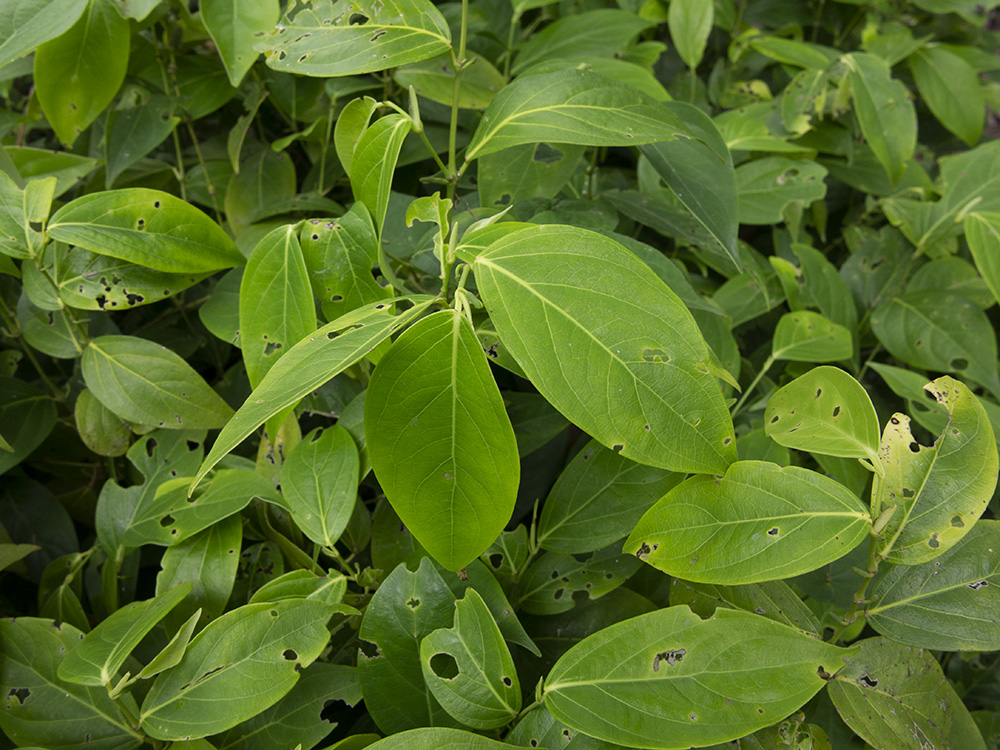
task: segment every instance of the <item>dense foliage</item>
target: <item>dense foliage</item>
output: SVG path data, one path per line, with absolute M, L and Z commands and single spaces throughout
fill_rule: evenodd
M 1000 743 L 1000 526 L 997 499 L 1000 382 L 995 331 L 1000 290 L 1000 13 L 970 0 L 338 0 L 2 0 L 0 10 L 0 623 L 0 748 L 359 749 L 619 748 L 984 749 Z

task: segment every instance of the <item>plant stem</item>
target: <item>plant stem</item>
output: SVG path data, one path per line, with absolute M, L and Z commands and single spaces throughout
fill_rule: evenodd
M 462 0 L 462 8 L 459 47 L 457 53 L 452 50 L 452 64 L 455 71 L 455 80 L 453 94 L 449 134 L 448 159 L 446 176 L 450 181 L 447 190 L 447 197 L 452 198 L 457 187 L 458 177 L 456 171 L 456 152 L 458 117 L 463 74 L 466 63 L 465 59 L 468 21 L 468 0 Z
M 878 569 L 879 559 L 876 551 L 878 538 L 871 536 L 868 560 L 862 583 L 858 590 L 853 594 L 851 607 L 844 616 L 841 624 L 830 637 L 829 642 L 835 644 L 846 629 L 856 621 L 859 609 L 864 605 L 867 590 Z
M 0 318 L 13 336 L 19 339 L 24 353 L 35 369 L 41 379 L 49 389 L 57 401 L 61 402 L 66 400 L 66 395 L 59 390 L 43 370 L 32 349 L 26 341 L 13 313 L 7 305 L 5 300 L 0 297 Z
M 513 53 L 514 39 L 517 28 L 520 21 L 521 15 L 520 11 L 514 11 L 511 19 L 504 60 L 504 65 L 503 76 L 505 80 L 509 82 L 510 78 L 510 70 Z
M 762 367 L 754 379 L 741 396 L 736 404 L 732 413 L 734 419 L 741 411 L 747 399 L 773 364 L 775 360 L 773 356 L 769 356 L 764 362 Z

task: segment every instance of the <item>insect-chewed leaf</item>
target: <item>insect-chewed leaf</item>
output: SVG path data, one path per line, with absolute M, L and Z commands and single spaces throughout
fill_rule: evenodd
M 514 720 L 521 706 L 521 691 L 513 660 L 493 617 L 480 595 L 470 587 L 462 599 L 455 601 L 454 627 L 437 629 L 422 639 L 420 646 L 420 658 L 424 678 L 431 691 L 445 710 L 464 725 L 483 730 L 499 728 Z
M 850 656 L 846 667 L 834 676 L 829 686 L 829 694 L 839 714 L 851 729 L 877 750 L 923 750 L 928 747 L 949 748 L 948 740 L 952 717 L 951 690 L 938 663 L 930 653 L 878 637 L 860 642 L 860 653 Z
M 142 704 L 141 723 L 147 734 L 158 739 L 169 740 L 196 739 L 221 732 L 261 712 L 285 695 L 299 679 L 298 668 L 308 666 L 319 656 L 330 638 L 325 623 L 331 611 L 327 604 L 313 600 L 289 600 L 275 603 L 249 604 L 231 611 L 208 625 L 191 643 L 180 663 L 157 678 Z
M 867 458 L 878 465 L 879 429 L 878 417 L 867 393 L 855 379 L 839 368 L 823 366 L 815 368 L 773 393 L 768 402 L 765 414 L 765 433 L 776 442 L 790 448 L 846 458 Z
M 326 77 L 355 75 L 388 69 L 436 56 L 450 50 L 451 38 L 448 23 L 430 0 L 323 0 L 314 7 L 303 6 L 291 17 L 280 23 L 269 37 L 257 43 L 255 48 L 266 53 L 266 64 L 272 68 L 302 75 Z
M 686 124 L 660 103 L 639 91 L 592 72 L 581 70 L 568 70 L 519 78 L 498 92 L 486 110 L 466 153 L 468 161 L 519 144 L 545 142 L 601 146 L 631 146 L 673 139 L 680 135 L 693 137 Z
M 980 520 L 966 536 L 935 560 L 915 566 L 894 566 L 874 581 L 871 590 L 872 604 L 864 611 L 868 621 L 878 632 L 904 644 L 935 650 L 995 651 L 1000 648 L 1000 621 L 996 614 L 1000 609 L 1000 521 Z
M 371 379 L 365 401 L 365 428 L 372 467 L 393 508 L 420 543 L 447 568 L 455 571 L 477 557 L 494 541 L 510 518 L 518 488 L 519 468 L 516 441 L 484 352 L 465 318 L 454 310 L 444 310 L 425 318 L 404 332 L 379 362 Z
M 780 579 L 808 572 L 847 554 L 864 539 L 872 525 L 867 510 L 858 498 L 838 482 L 810 470 L 758 461 L 737 461 L 723 477 L 694 476 L 672 490 L 641 518 L 623 549 L 659 569 L 683 579 L 706 583 L 741 584 Z
M 540 393 L 566 417 L 604 445 L 639 463 L 682 472 L 722 472 L 736 458 L 733 428 L 719 385 L 709 366 L 710 350 L 690 313 L 677 296 L 641 260 L 613 240 L 587 230 L 557 225 L 526 228 L 499 239 L 474 261 L 475 279 L 502 341 Z
M 156 624 L 191 591 L 191 583 L 183 583 L 150 600 L 133 602 L 114 612 L 70 650 L 59 665 L 58 674 L 60 679 L 83 685 L 109 685 L 130 653 Z
M 232 410 L 192 367 L 174 352 L 150 340 L 137 337 L 108 335 L 92 339 L 84 352 L 81 363 L 84 380 L 96 398 L 119 417 L 138 424 L 154 425 L 167 429 L 211 429 L 221 427 L 232 414 Z
M 747 611 L 810 633 L 822 633 L 822 628 L 816 616 L 802 600 L 797 592 L 784 581 L 770 581 L 753 584 L 730 586 L 696 583 L 675 578 L 670 589 L 670 601 L 672 605 L 685 604 L 701 617 L 709 617 L 718 607 L 727 607 Z
M 215 271 L 243 264 L 245 260 L 225 231 L 201 211 L 177 197 L 161 191 L 143 188 L 130 188 L 89 194 L 69 202 L 54 213 L 48 227 L 48 235 L 54 239 L 156 270 L 171 273 L 197 273 Z
M 343 426 L 335 425 L 320 432 L 314 431 L 305 437 L 288 455 L 282 468 L 281 487 L 290 512 L 297 525 L 315 543 L 333 547 L 346 527 L 354 509 L 358 486 L 360 463 L 357 447 L 352 437 Z
M 419 728 L 389 736 L 367 747 L 371 750 L 528 750 L 523 747 L 513 747 L 507 743 L 502 743 L 464 730 L 445 728 Z
M 967 386 L 947 375 L 926 385 L 925 389 L 948 411 L 948 423 L 932 447 L 921 446 L 911 434 L 907 415 L 895 414 L 884 429 L 880 451 L 880 457 L 886 473 L 873 492 L 873 502 L 883 510 L 895 505 L 897 509 L 881 533 L 879 550 L 881 555 L 896 564 L 913 565 L 928 561 L 943 553 L 968 533 L 985 509 L 996 486 L 999 461 L 996 442 L 986 411 Z
M 674 606 L 617 623 L 584 639 L 559 659 L 545 680 L 544 698 L 546 706 L 558 720 L 593 737 L 618 744 L 668 750 L 709 745 L 741 737 L 776 721 L 803 705 L 825 685 L 824 677 L 839 670 L 850 651 L 827 644 L 791 628 L 745 611 L 721 609 L 709 620 L 700 619 L 685 606 Z
M 607 594 L 623 584 L 640 566 L 638 560 L 629 555 L 622 554 L 615 545 L 586 556 L 548 552 L 532 562 L 517 585 L 515 603 L 516 607 L 532 614 L 551 615 L 567 611 L 575 607 L 578 602 L 577 594 L 584 593 L 593 601 Z
M 784 314 L 777 324 L 772 343 L 772 357 L 777 360 L 786 360 L 806 362 L 829 362 L 849 359 L 854 352 L 851 331 L 833 322 L 816 312 L 802 310 Z

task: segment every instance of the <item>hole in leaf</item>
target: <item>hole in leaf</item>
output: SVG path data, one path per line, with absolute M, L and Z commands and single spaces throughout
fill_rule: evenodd
M 642 542 L 635 554 L 641 560 L 645 560 L 651 551 L 649 546 L 646 542 Z M 610 574 L 606 577 L 610 578 Z
M 168 514 L 162 518 L 160 522 L 161 527 L 166 528 L 175 523 L 174 517 Z
M 298 655 L 296 651 L 292 649 L 285 649 L 282 654 L 283 658 L 288 661 L 294 661 L 298 659 Z
M 336 294 L 338 295 L 333 295 L 331 298 L 331 302 L 338 302 L 343 301 L 344 297 L 342 295 Z
M 565 589 L 563 588 L 559 588 L 561 589 L 556 590 L 553 596 L 553 599 L 557 600 L 561 599 L 564 593 L 565 593 Z
M 914 453 L 919 453 L 920 449 L 920 446 L 915 440 L 908 445 L 910 451 Z
M 420 599 L 412 597 L 406 602 L 406 606 L 413 610 L 417 609 L 420 605 Z
M 819 399 L 822 393 L 822 389 L 820 388 L 816 389 L 815 398 Z
M 972 590 L 977 591 L 983 588 L 988 587 L 989 583 L 985 580 L 980 580 L 980 581 L 967 584 L 966 587 Z
M 458 676 L 460 672 L 457 662 L 452 655 L 445 653 L 439 653 L 432 656 L 429 663 L 431 669 L 437 677 L 447 680 L 451 680 Z
M 24 705 L 31 692 L 29 688 L 11 688 L 7 695 L 8 702 L 12 698 L 16 698 L 20 705 Z
M 268 357 L 273 356 L 274 352 L 282 348 L 282 344 L 280 343 L 268 341 L 265 346 L 263 354 Z
M 766 532 L 768 536 L 776 537 L 779 535 L 780 531 L 778 527 L 772 527 Z
M 779 421 L 779 416 L 776 415 L 772 417 L 773 418 L 769 421 L 773 424 Z
M 839 414 L 841 410 L 841 408 L 839 405 L 834 408 L 832 413 L 832 417 L 836 418 Z
M 967 359 L 961 357 L 957 357 L 952 359 L 949 364 L 950 369 L 960 371 L 964 370 L 968 367 L 969 363 Z
M 912 489 L 904 487 L 902 490 L 902 496 L 905 498 L 911 498 L 915 496 L 915 491 Z
M 938 538 L 939 534 L 935 531 L 928 540 L 927 545 L 932 549 L 937 549 L 941 547 L 940 542 Z
M 499 569 L 503 562 L 504 556 L 500 553 L 494 553 L 489 556 L 489 561 L 491 565 L 495 569 Z
M 367 16 L 361 13 L 355 13 L 350 16 L 349 21 L 348 20 L 349 25 L 364 25 L 368 23 L 369 19 Z
M 955 528 L 964 528 L 965 524 L 963 520 L 960 515 L 955 515 L 951 520 L 951 526 Z
M 659 653 L 654 657 L 653 664 L 653 671 L 658 673 L 661 662 L 666 662 L 669 666 L 673 666 L 682 660 L 687 653 L 685 649 L 672 649 Z
M 512 687 L 512 681 L 510 677 L 505 677 L 501 678 L 503 683 L 506 687 Z
M 670 357 L 664 350 L 657 348 L 645 348 L 642 354 L 642 360 L 647 363 L 670 363 Z
M 879 684 L 879 680 L 871 677 L 867 674 L 862 674 L 858 681 L 862 683 L 865 687 L 873 688 Z

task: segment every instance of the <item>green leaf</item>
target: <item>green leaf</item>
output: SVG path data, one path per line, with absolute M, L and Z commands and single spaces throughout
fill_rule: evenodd
M 281 475 L 282 492 L 293 520 L 306 536 L 314 542 L 332 548 L 343 533 L 354 510 L 358 487 L 360 464 L 357 447 L 352 437 L 342 426 L 335 425 L 324 429 L 314 430 L 295 446 L 285 459 Z
M 197 475 L 193 487 L 225 456 L 268 419 L 300 401 L 304 397 L 368 354 L 393 333 L 417 317 L 429 303 L 426 297 L 408 298 L 418 304 L 398 316 L 388 312 L 392 304 L 380 302 L 360 308 L 339 318 L 293 346 L 271 370 L 223 429 Z
M 668 24 L 670 35 L 678 54 L 690 69 L 695 69 L 702 60 L 709 35 L 712 29 L 714 14 L 714 6 L 701 0 L 671 0 L 668 10 Z
M 388 734 L 428 725 L 444 726 L 454 724 L 454 720 L 442 709 L 424 681 L 419 653 L 420 640 L 435 630 L 452 625 L 455 597 L 429 558 L 424 557 L 415 572 L 409 571 L 404 563 L 400 563 L 377 589 L 365 613 L 359 634 L 362 644 L 358 656 L 358 675 L 368 712 L 379 729 Z
M 707 231 L 716 244 L 715 253 L 720 256 L 735 270 L 740 270 L 741 264 L 737 249 L 738 205 L 736 180 L 731 155 L 717 128 L 708 117 L 694 106 L 678 102 L 663 104 L 691 127 L 702 140 L 680 139 L 641 146 L 640 151 L 677 197 L 679 201 Z
M 30 257 L 34 249 L 28 246 L 25 227 L 26 223 L 23 207 L 23 192 L 11 178 L 4 172 L 0 172 L 0 252 L 10 257 L 24 259 Z
M 645 264 L 614 241 L 590 231 L 560 226 L 539 226 L 517 231 L 495 242 L 474 262 L 476 281 L 502 341 L 541 394 L 566 417 L 604 445 L 637 462 L 675 471 L 720 472 L 735 458 L 733 428 L 717 382 L 708 367 L 710 352 L 689 312 L 676 295 Z
M 64 205 L 51 218 L 47 232 L 54 239 L 84 248 L 93 252 L 170 273 L 197 273 L 214 271 L 242 264 L 244 259 L 226 233 L 200 210 L 167 193 L 144 188 L 132 188 L 88 194 Z
M 1000 603 L 1000 522 L 980 519 L 965 537 L 933 561 L 914 566 L 893 566 L 873 581 L 870 593 L 873 603 L 866 607 L 864 616 L 876 631 L 906 645 L 945 651 L 994 651 L 1000 648 L 1000 624 L 995 615 Z
M 88 0 L 9 0 L 0 10 L 0 69 L 27 54 L 37 47 L 63 34 L 72 27 L 88 7 Z
M 221 615 L 232 591 L 239 563 L 242 534 L 242 524 L 239 516 L 231 516 L 198 534 L 166 550 L 160 562 L 161 568 L 156 580 L 156 592 L 162 593 L 185 581 L 190 581 L 193 587 L 190 595 L 167 616 L 165 623 L 167 630 L 180 629 L 187 619 L 197 611 L 202 611 L 202 621 L 213 619 Z
M 544 703 L 557 719 L 578 730 L 608 742 L 669 750 L 729 741 L 780 720 L 809 700 L 826 683 L 818 672 L 837 672 L 849 651 L 829 645 L 793 629 L 740 610 L 719 609 L 711 619 L 702 621 L 685 606 L 667 608 L 620 622 L 598 632 L 571 648 L 555 665 L 545 680 Z
M 542 549 L 575 554 L 597 550 L 627 536 L 644 513 L 661 497 L 683 479 L 683 475 L 635 463 L 591 440 L 573 459 L 559 477 L 543 504 L 537 532 L 537 543 Z
M 379 103 L 371 97 L 366 96 L 351 100 L 344 107 L 337 119 L 334 134 L 335 150 L 346 174 L 350 174 L 354 154 L 361 138 L 367 129 L 371 118 Z
M 271 31 L 279 18 L 280 9 L 278 0 L 205 0 L 200 6 L 202 20 L 218 51 L 232 86 L 237 88 L 259 55 L 254 49 L 255 37 Z
M 955 293 L 931 290 L 905 293 L 886 301 L 875 310 L 871 317 L 872 330 L 886 349 L 899 360 L 922 369 L 957 373 L 985 386 L 995 394 L 1000 393 L 1000 379 L 997 374 L 997 345 L 993 328 L 984 314 L 966 297 Z
M 730 466 L 724 477 L 694 476 L 671 491 L 641 518 L 623 549 L 668 574 L 702 583 L 741 584 L 780 579 L 807 572 L 846 555 L 866 537 L 872 525 L 867 511 L 861 501 L 838 482 L 810 470 L 755 461 L 739 461 Z
M 173 115 L 177 105 L 175 98 L 157 95 L 149 97 L 145 101 L 126 109 L 116 109 L 109 112 L 106 134 L 107 148 L 107 159 L 105 185 L 110 188 L 121 174 L 155 149 L 169 136 L 181 121 L 180 117 Z
M 805 362 L 826 362 L 850 359 L 854 352 L 851 331 L 835 323 L 818 313 L 803 310 L 796 312 L 786 313 L 778 322 L 772 342 L 772 358 L 776 360 L 787 360 Z
M 325 738 L 338 724 L 323 717 L 323 710 L 328 703 L 341 701 L 350 707 L 358 706 L 362 698 L 355 668 L 349 666 L 316 662 L 302 672 L 299 680 L 288 694 L 270 708 L 212 738 L 212 747 L 218 750 L 270 750 L 288 745 L 291 737 L 304 748 L 311 748 Z
M 592 554 L 575 556 L 553 552 L 547 552 L 533 562 L 520 580 L 516 588 L 515 607 L 531 614 L 550 615 L 568 611 L 577 605 L 577 593 L 582 592 L 591 600 L 599 599 L 620 586 L 640 567 L 638 560 L 630 555 L 623 554 L 616 544 Z
M 563 144 L 527 143 L 489 154 L 480 158 L 478 165 L 478 186 L 480 201 L 483 206 L 502 206 L 533 198 L 553 198 L 571 178 L 585 150 L 583 146 Z
M 878 417 L 867 393 L 858 381 L 839 368 L 822 366 L 817 367 L 774 392 L 768 400 L 764 420 L 767 435 L 779 444 L 790 448 L 846 458 L 867 458 L 876 466 L 880 465 L 878 454 L 880 439 Z
M 0 571 L 4 570 L 33 552 L 42 548 L 32 544 L 18 544 L 0 543 Z
M 455 75 L 450 53 L 438 57 L 410 64 L 397 70 L 392 78 L 404 89 L 412 85 L 417 94 L 429 100 L 450 106 L 453 100 L 455 85 Z M 495 94 L 507 84 L 505 78 L 487 59 L 471 51 L 467 56 L 471 66 L 464 69 L 458 99 L 458 108 L 482 110 L 487 107 Z
M 527 143 L 546 142 L 601 146 L 631 146 L 692 136 L 689 129 L 678 117 L 660 103 L 635 89 L 623 86 L 598 74 L 582 70 L 571 70 L 519 78 L 498 92 L 484 114 L 466 153 L 467 161 L 510 147 Z
M 738 214 L 740 223 L 754 225 L 779 223 L 785 220 L 785 208 L 795 204 L 805 207 L 825 196 L 827 169 L 814 161 L 775 156 L 750 161 L 740 165 L 734 172 L 738 197 Z
M 904 84 L 892 78 L 888 64 L 874 55 L 854 52 L 843 57 L 855 110 L 862 133 L 865 139 L 893 183 L 899 181 L 915 149 L 917 133 L 917 121 L 915 109 Z
M 691 582 L 674 579 L 670 589 L 670 605 L 682 604 L 689 606 L 699 617 L 710 617 L 719 606 L 728 607 L 754 613 L 797 629 L 818 634 L 822 632 L 820 622 L 796 592 L 785 581 L 769 581 L 747 585 L 727 586 Z
M 58 667 L 58 676 L 61 680 L 83 685 L 110 686 L 129 655 L 152 628 L 191 591 L 191 583 L 183 583 L 153 599 L 133 602 L 114 612 L 70 650 Z
M 256 245 L 247 262 L 240 288 L 240 332 L 242 353 L 251 387 L 256 387 L 271 368 L 293 345 L 316 329 L 315 305 L 311 292 L 310 281 L 295 227 L 287 224 L 270 232 Z
M 346 591 L 347 580 L 345 576 L 331 571 L 325 576 L 318 576 L 310 571 L 300 569 L 288 572 L 269 581 L 259 588 L 252 596 L 249 603 L 274 602 L 289 599 L 314 599 L 332 605 L 340 603 Z
M 283 602 L 246 605 L 230 612 L 209 624 L 192 642 L 180 663 L 158 677 L 143 702 L 140 719 L 144 732 L 157 739 L 172 740 L 200 738 L 226 730 L 266 709 L 291 690 L 300 677 L 297 668 L 308 666 L 319 656 L 330 637 L 324 624 L 329 616 L 328 604 L 308 600 L 292 600 Z
M 880 454 L 886 474 L 873 491 L 873 506 L 883 509 L 898 506 L 880 537 L 880 555 L 892 563 L 914 565 L 931 560 L 947 550 L 968 533 L 987 506 L 995 489 L 999 462 L 996 442 L 986 411 L 966 385 L 944 375 L 923 388 L 948 412 L 948 422 L 932 447 L 921 446 L 911 434 L 909 417 L 898 413 L 890 419 L 883 433 Z
M 927 747 L 949 747 L 948 739 L 952 715 L 950 703 L 951 692 L 940 666 L 930 653 L 895 643 L 886 638 L 869 638 L 860 643 L 860 653 L 851 657 L 843 670 L 834 676 L 829 686 L 829 695 L 840 716 L 854 732 L 877 750 L 922 750 Z
M 515 435 L 519 457 L 525 457 L 547 444 L 565 431 L 569 424 L 563 415 L 554 409 L 543 397 L 536 393 L 508 391 L 502 393 L 503 401 Z M 482 347 L 488 352 L 488 347 Z
M 446 711 L 464 725 L 483 730 L 500 728 L 513 720 L 521 709 L 521 690 L 512 658 L 498 627 L 482 598 L 475 590 L 470 588 L 462 599 L 456 600 L 453 628 L 434 630 L 420 642 L 420 659 L 424 679 L 434 696 Z
M 937 44 L 922 47 L 909 56 L 908 62 L 920 95 L 936 118 L 949 130 L 971 147 L 977 144 L 982 133 L 985 116 L 983 90 L 975 70 L 965 60 Z
M 130 427 L 127 423 L 104 406 L 87 388 L 80 392 L 74 408 L 75 423 L 81 439 L 88 448 L 99 455 L 114 457 L 124 455 L 128 449 L 132 437 Z
M 381 234 L 389 199 L 393 175 L 400 150 L 413 124 L 409 117 L 399 114 L 389 114 L 375 121 L 359 138 L 351 160 L 350 180 L 355 199 L 365 205 L 372 217 L 377 231 Z
M 40 105 L 53 129 L 64 144 L 71 145 L 111 102 L 123 82 L 128 64 L 130 44 L 130 27 L 118 12 L 111 0 L 89 0 L 79 19 L 64 33 L 38 47 L 34 60 L 34 83 Z
M 157 653 L 136 676 L 139 679 L 147 679 L 177 665 L 180 661 L 189 644 L 193 632 L 201 617 L 202 609 L 197 609 L 185 622 L 178 627 L 175 633 L 166 646 Z
M 0 451 L 0 475 L 25 459 L 38 447 L 43 443 L 56 424 L 57 414 L 55 402 L 48 394 L 23 381 L 10 378 L 0 378 L 0 422 L 5 440 L 13 447 L 13 451 Z
M 370 0 L 339 0 L 326 3 L 319 9 L 302 8 L 290 18 L 286 18 L 268 38 L 257 43 L 254 48 L 264 52 L 269 67 L 302 75 L 326 77 L 353 75 L 380 71 L 440 55 L 451 48 L 451 36 L 447 22 L 430 0 L 389 0 L 381 2 Z
M 995 300 L 1000 301 L 1000 212 L 978 212 L 970 214 L 964 219 L 963 226 L 966 240 L 977 268 L 992 293 Z
M 80 343 L 77 338 L 81 332 L 85 335 L 86 329 L 85 325 L 74 328 L 68 317 L 70 312 L 63 310 L 47 310 L 37 307 L 29 298 L 24 289 L 17 305 L 17 321 L 26 342 L 39 351 L 56 359 L 77 359 L 80 355 Z
M 57 676 L 57 668 L 65 653 L 77 645 L 85 635 L 68 623 L 57 624 L 50 620 L 27 617 L 0 620 L 0 652 L 3 668 L 0 672 L 0 703 L 0 729 L 17 746 L 42 746 L 56 750 L 81 747 L 81 738 L 89 735 L 91 746 L 128 750 L 138 749 L 143 742 L 142 735 L 130 727 L 104 687 L 82 686 L 64 682 Z M 120 698 L 124 706 L 134 714 L 138 710 L 135 701 L 129 694 Z
M 456 311 L 444 310 L 427 317 L 406 330 L 379 362 L 370 381 L 365 402 L 365 429 L 373 470 L 393 508 L 421 544 L 449 570 L 457 570 L 475 558 L 490 545 L 510 519 L 518 486 L 519 468 L 515 438 L 485 356 L 468 321 Z
M 612 58 L 620 55 L 637 36 L 652 26 L 649 21 L 625 10 L 617 9 L 600 9 L 574 13 L 563 17 L 530 36 L 519 48 L 512 72 L 521 75 L 530 67 L 544 61 L 592 56 Z
M 5 146 L 4 150 L 20 175 L 26 179 L 56 176 L 58 182 L 53 196 L 57 198 L 78 183 L 79 179 L 90 173 L 99 164 L 99 160 L 67 152 L 52 151 L 38 148 Z
M 518 750 L 518 748 L 464 730 L 444 728 L 418 728 L 396 734 L 366 746 L 370 750 Z M 519 750 L 528 750 L 523 747 Z
M 86 385 L 104 405 L 121 418 L 140 424 L 153 425 L 168 429 L 211 429 L 221 427 L 232 414 L 232 410 L 190 366 L 175 353 L 149 340 L 130 336 L 103 336 L 91 340 L 83 354 L 81 365 Z

